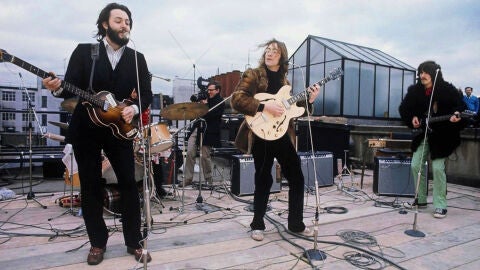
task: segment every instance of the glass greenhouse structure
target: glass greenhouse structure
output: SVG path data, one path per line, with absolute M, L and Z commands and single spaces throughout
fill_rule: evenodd
M 290 56 L 289 79 L 292 84 L 293 92 L 297 93 L 328 76 L 331 71 L 338 67 L 342 68 L 344 75 L 338 79 L 327 82 L 315 102 L 314 115 L 339 116 L 352 118 L 387 119 L 399 119 L 398 107 L 409 86 L 415 82 L 416 69 L 409 65 L 377 49 L 370 48 L 315 36 L 309 35 L 294 53 Z

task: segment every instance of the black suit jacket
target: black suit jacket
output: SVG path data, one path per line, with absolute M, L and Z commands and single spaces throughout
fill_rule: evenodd
M 114 71 L 108 58 L 104 44 L 100 41 L 99 48 L 99 56 L 95 64 L 92 87 L 95 92 L 106 91 L 110 92 L 115 95 L 115 99 L 119 101 L 130 98 L 133 90 L 138 88 L 137 83 L 135 51 L 127 46 Z M 91 44 L 79 44 L 74 51 L 71 56 L 65 76 L 64 80 L 84 90 L 88 90 L 92 65 Z M 152 100 L 151 79 L 146 62 L 143 54 L 137 52 L 140 93 L 141 102 L 137 99 L 132 101 L 139 106 L 140 111 L 147 109 Z M 85 130 L 99 128 L 93 124 L 88 115 L 84 106 L 79 102 L 76 107 L 69 127 L 69 140 L 75 142 Z M 66 98 L 72 97 L 74 95 L 63 90 L 61 97 Z

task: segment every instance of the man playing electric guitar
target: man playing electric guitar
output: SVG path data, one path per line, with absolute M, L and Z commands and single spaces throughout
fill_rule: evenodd
M 265 229 L 264 217 L 273 180 L 270 170 L 276 157 L 289 184 L 288 229 L 293 232 L 300 233 L 308 236 L 312 235 L 312 230 L 305 226 L 303 221 L 304 183 L 304 177 L 302 173 L 300 161 L 293 143 L 294 131 L 292 121 L 288 121 L 287 133 L 273 140 L 268 140 L 259 135 L 252 134 L 245 120 L 237 133 L 236 146 L 241 150 L 252 154 L 254 160 L 255 170 L 254 216 L 250 226 L 252 230 L 251 237 L 258 242 L 264 239 L 263 233 Z M 231 104 L 234 109 L 244 114 L 252 117 L 259 112 L 267 112 L 274 117 L 278 117 L 285 113 L 286 107 L 276 102 L 269 102 L 263 103 L 254 96 L 258 93 L 276 94 L 281 87 L 288 84 L 286 77 L 288 69 L 288 54 L 285 44 L 275 39 L 273 39 L 260 46 L 266 48 L 257 68 L 246 70 L 232 95 Z M 309 89 L 310 93 L 307 101 L 312 104 L 319 92 L 319 86 L 315 85 Z
M 141 244 L 142 237 L 140 229 L 141 224 L 139 195 L 135 178 L 133 144 L 132 140 L 118 139 L 111 131 L 109 127 L 98 126 L 90 118 L 85 105 L 79 102 L 75 109 L 69 126 L 68 139 L 72 143 L 76 160 L 78 164 L 82 198 L 81 203 L 85 224 L 91 245 L 90 251 L 87 257 L 87 263 L 93 265 L 101 263 L 105 252 L 109 233 L 103 218 L 104 188 L 100 179 L 102 175 L 102 164 L 101 153 L 103 149 L 117 177 L 120 194 L 120 207 L 124 240 L 127 247 L 126 251 L 134 256 L 137 261 L 147 256 L 147 261 L 151 260 L 150 253 L 144 254 Z M 91 89 L 95 91 L 109 91 L 121 100 L 130 98 L 132 91 L 139 91 L 137 103 L 120 108 L 122 120 L 129 124 L 134 117 L 149 106 L 152 100 L 151 80 L 146 61 L 143 55 L 126 46 L 129 41 L 129 35 L 133 23 L 130 10 L 126 6 L 115 3 L 110 3 L 100 12 L 97 22 L 98 31 L 96 35 L 99 47 L 97 53 L 91 44 L 79 44 L 71 56 L 64 80 L 82 89 Z M 57 78 L 46 77 L 42 83 L 56 96 L 66 98 L 70 97 L 70 93 L 61 88 L 61 81 Z
M 417 182 L 418 190 L 417 199 L 414 203 L 420 208 L 427 208 L 427 193 L 425 181 L 425 176 L 427 172 L 421 170 L 421 177 L 418 177 L 418 173 L 428 159 L 428 154 L 430 154 L 432 172 L 433 176 L 433 205 L 435 209 L 433 214 L 435 218 L 444 218 L 447 213 L 447 208 L 446 193 L 447 183 L 445 169 L 445 163 L 446 159 L 460 144 L 460 131 L 464 124 L 460 122 L 460 112 L 464 111 L 466 107 L 456 89 L 452 84 L 444 81 L 439 65 L 432 61 L 425 61 L 418 66 L 417 73 L 418 79 L 416 84 L 410 86 L 406 95 L 402 101 L 399 108 L 399 112 L 403 121 L 411 128 L 420 128 L 422 123 L 421 117 L 425 115 L 438 116 L 445 116 L 449 121 L 439 121 L 428 126 L 435 132 L 430 132 L 424 131 L 413 137 L 411 146 L 413 154 L 411 165 L 414 179 L 421 181 L 419 185 Z M 405 206 L 410 208 L 411 204 Z

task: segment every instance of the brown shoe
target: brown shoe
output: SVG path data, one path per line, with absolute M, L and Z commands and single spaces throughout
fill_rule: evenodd
M 96 265 L 102 262 L 104 257 L 104 254 L 106 250 L 106 248 L 103 248 L 91 247 L 87 258 L 87 263 L 90 265 Z
M 136 249 L 128 247 L 127 248 L 127 253 L 134 255 L 136 261 L 143 262 L 143 249 L 141 248 Z M 152 260 L 151 256 L 149 252 L 147 252 L 147 262 L 150 262 Z

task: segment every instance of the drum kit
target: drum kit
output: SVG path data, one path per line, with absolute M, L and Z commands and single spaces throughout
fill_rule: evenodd
M 137 135 L 133 143 L 135 159 L 135 178 L 138 182 L 142 180 L 144 175 L 143 160 L 147 158 L 149 162 L 155 158 L 162 157 L 169 157 L 172 146 L 179 143 L 171 138 L 187 127 L 179 128 L 169 128 L 167 123 L 161 121 L 143 126 Z M 160 116 L 168 120 L 191 120 L 199 118 L 206 114 L 209 111 L 207 105 L 199 103 L 188 102 L 186 103 L 180 103 L 169 105 L 161 110 Z M 102 162 L 102 177 L 106 180 L 105 197 L 105 206 L 107 210 L 114 212 L 119 211 L 117 206 L 119 198 L 117 190 L 114 187 L 117 182 L 116 177 L 110 164 L 108 158 L 104 156 Z M 62 108 L 72 114 L 78 102 L 77 99 L 66 99 L 61 104 Z M 78 173 L 74 174 L 70 180 L 71 175 L 66 168 L 65 173 L 65 182 L 70 185 L 75 186 L 79 186 Z M 57 141 L 64 142 L 66 137 L 59 135 L 46 132 L 45 137 Z M 47 122 L 62 129 L 68 129 L 69 125 L 68 123 L 49 121 Z

